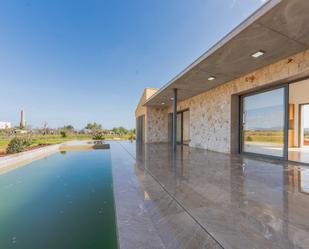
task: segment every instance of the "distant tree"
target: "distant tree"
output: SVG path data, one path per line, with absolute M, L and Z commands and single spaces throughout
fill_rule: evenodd
M 94 130 L 102 130 L 102 125 L 95 122 L 91 123 L 88 123 L 85 128 L 85 129 Z
M 61 130 L 63 131 L 60 131 L 60 134 L 62 138 L 68 137 L 67 136 L 67 132 L 65 130 Z
M 45 135 L 49 133 L 49 130 L 47 122 L 44 122 L 44 124 L 42 129 L 43 133 L 42 131 L 43 135 Z
M 75 128 L 71 125 L 66 125 L 61 129 L 69 131 L 73 131 L 74 129 Z
M 115 127 L 111 130 L 116 134 L 121 135 L 125 135 L 129 133 L 129 132 L 130 131 L 125 128 L 121 126 L 119 127 Z
M 121 126 L 119 128 L 121 133 L 124 134 L 128 134 L 129 132 L 129 130 Z

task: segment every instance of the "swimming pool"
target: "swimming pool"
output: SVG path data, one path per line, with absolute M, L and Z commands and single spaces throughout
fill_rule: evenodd
M 7 249 L 79 249 L 90 249 L 105 248 L 112 249 L 117 248 L 117 236 L 114 200 L 112 184 L 112 175 L 110 155 L 110 150 L 87 150 L 83 151 L 69 151 L 57 153 L 14 170 L 0 175 L 0 249 Z

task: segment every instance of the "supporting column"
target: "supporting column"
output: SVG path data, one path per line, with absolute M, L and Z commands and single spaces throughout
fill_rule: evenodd
M 175 87 L 173 90 L 173 116 L 172 121 L 173 119 L 172 126 L 172 145 L 173 151 L 176 151 L 177 143 L 177 90 Z

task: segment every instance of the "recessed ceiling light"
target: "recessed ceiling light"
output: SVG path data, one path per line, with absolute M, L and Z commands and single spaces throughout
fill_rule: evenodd
M 209 79 L 207 80 L 211 81 L 217 78 L 213 77 L 215 76 L 211 76 L 207 78 Z
M 171 99 L 170 97 L 170 100 L 174 100 L 173 96 Z
M 162 101 L 161 105 L 165 105 L 164 101 L 163 103 Z
M 254 57 L 252 58 L 257 58 L 265 54 L 265 52 L 260 50 L 261 51 L 258 51 L 250 56 Z

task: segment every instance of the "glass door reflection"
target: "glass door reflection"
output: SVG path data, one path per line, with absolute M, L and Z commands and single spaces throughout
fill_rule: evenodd
M 250 153 L 268 155 L 278 157 L 285 157 L 285 148 L 286 126 L 286 87 L 280 88 L 263 92 L 257 93 L 242 97 L 242 129 L 241 133 L 242 145 L 242 151 Z

